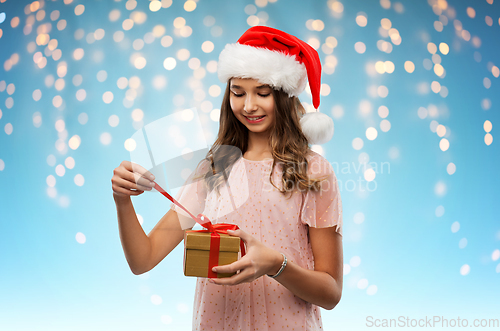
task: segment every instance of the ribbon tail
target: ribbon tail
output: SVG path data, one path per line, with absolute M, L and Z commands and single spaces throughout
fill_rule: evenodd
M 194 220 L 201 225 L 206 228 L 208 228 L 207 224 L 211 224 L 209 220 L 205 221 L 205 223 L 201 222 L 199 217 L 196 217 L 191 213 L 175 199 L 162 188 L 155 182 L 153 183 L 155 184 L 154 188 L 159 192 L 166 197 L 176 205 L 182 209 L 191 216 L 193 220 Z

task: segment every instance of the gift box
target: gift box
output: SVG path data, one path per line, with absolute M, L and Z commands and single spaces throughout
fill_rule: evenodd
M 240 238 L 220 233 L 215 234 L 207 231 L 185 231 L 184 242 L 184 272 L 185 276 L 218 278 L 229 277 L 236 273 L 215 273 L 211 272 L 210 264 L 217 265 L 226 265 L 234 262 L 238 260 L 238 255 L 240 248 Z M 217 247 L 213 247 L 216 242 L 220 243 Z M 215 237 L 219 236 L 221 238 L 212 238 Z

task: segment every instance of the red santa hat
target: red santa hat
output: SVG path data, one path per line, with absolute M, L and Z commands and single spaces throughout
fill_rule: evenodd
M 296 96 L 303 92 L 308 81 L 312 96 L 313 106 L 318 111 L 306 113 L 300 120 L 302 131 L 311 144 L 324 144 L 332 138 L 334 130 L 333 120 L 327 115 L 319 112 L 321 79 L 321 64 L 318 53 L 308 44 L 294 36 L 273 28 L 262 26 L 256 26 L 249 29 L 233 44 L 227 44 L 219 56 L 218 69 L 218 76 L 221 82 L 226 82 L 233 77 L 242 78 L 253 78 L 276 89 L 281 89 L 291 97 Z

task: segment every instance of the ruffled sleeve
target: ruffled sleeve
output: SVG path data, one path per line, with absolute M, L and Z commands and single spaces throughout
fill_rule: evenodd
M 206 173 L 210 166 L 209 161 L 203 159 L 198 165 L 188 178 L 183 186 L 179 190 L 174 198 L 185 208 L 195 216 L 204 211 L 207 194 L 207 190 L 205 186 L 205 181 L 203 177 L 194 179 Z M 196 223 L 184 210 L 173 203 L 171 203 L 171 209 L 177 212 L 182 229 L 188 229 L 193 227 Z
M 336 231 L 342 236 L 342 204 L 339 187 L 335 173 L 330 163 L 320 154 L 314 153 L 312 157 L 308 159 L 308 172 L 309 178 L 319 179 L 324 177 L 326 178 L 321 184 L 321 190 L 316 192 L 312 190 L 303 193 L 303 201 L 300 215 L 302 223 L 311 227 L 320 228 L 336 226 Z

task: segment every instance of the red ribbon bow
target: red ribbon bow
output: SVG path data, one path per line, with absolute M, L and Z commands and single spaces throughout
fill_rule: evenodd
M 155 182 L 154 188 L 170 200 L 189 214 L 195 221 L 207 230 L 195 230 L 194 232 L 211 233 L 208 273 L 208 278 L 217 278 L 217 273 L 213 272 L 212 269 L 213 267 L 218 265 L 219 259 L 220 238 L 220 234 L 228 234 L 226 230 L 238 230 L 239 228 L 237 225 L 224 223 L 212 224 L 208 217 L 207 217 L 202 214 L 200 214 L 196 217 L 192 214 L 178 202 L 169 194 L 164 190 Z M 245 248 L 244 244 L 242 240 L 240 240 L 241 257 L 245 255 Z

